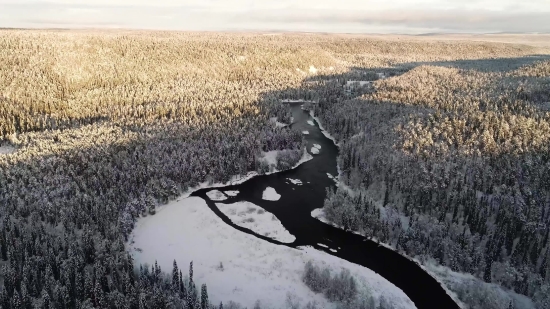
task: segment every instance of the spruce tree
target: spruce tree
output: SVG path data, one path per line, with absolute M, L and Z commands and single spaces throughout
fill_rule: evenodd
M 202 284 L 201 289 L 201 309 L 208 309 L 208 305 L 209 305 L 207 288 L 206 284 Z
M 172 276 L 172 280 L 171 285 L 172 283 L 172 289 L 174 292 L 178 292 L 180 289 L 179 285 L 180 283 L 179 272 L 176 260 L 174 260 L 173 265 Z

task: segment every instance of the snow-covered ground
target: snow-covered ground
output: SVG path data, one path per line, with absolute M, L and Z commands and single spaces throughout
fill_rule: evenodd
M 284 243 L 291 243 L 295 241 L 295 236 L 289 233 L 278 219 L 273 214 L 254 204 L 246 201 L 244 201 L 231 204 L 215 203 L 219 210 L 223 213 L 235 224 L 250 230 L 256 233 Z
M 468 306 L 459 300 L 457 295 L 452 291 L 462 287 L 476 283 L 476 287 L 483 286 L 484 290 L 488 293 L 487 297 L 491 299 L 491 302 L 500 302 L 501 308 L 507 308 L 511 299 L 516 306 L 513 308 L 530 309 L 535 309 L 535 306 L 531 299 L 523 295 L 518 294 L 512 291 L 505 290 L 500 286 L 496 284 L 483 282 L 482 280 L 476 278 L 472 275 L 452 271 L 447 267 L 437 265 L 432 261 L 428 261 L 421 267 L 426 271 L 440 283 L 451 297 L 458 303 L 461 308 L 468 308 Z
M 302 283 L 301 279 L 305 263 L 309 260 L 321 267 L 329 266 L 333 271 L 337 272 L 346 267 L 355 277 L 361 290 L 369 291 L 374 297 L 383 296 L 393 302 L 396 308 L 416 308 L 409 298 L 399 289 L 371 270 L 308 247 L 297 249 L 272 244 L 237 230 L 227 225 L 210 210 L 203 199 L 196 197 L 192 197 L 172 202 L 158 210 L 156 215 L 142 218 L 138 221 L 132 235 L 133 243 L 128 246 L 136 262 L 153 264 L 156 260 L 165 272 L 170 272 L 174 258 L 181 269 L 187 269 L 189 262 L 194 261 L 195 280 L 198 284 L 207 283 L 210 300 L 214 303 L 236 301 L 251 309 L 256 300 L 260 298 L 263 308 L 285 308 L 285 300 L 288 293 L 294 294 L 303 307 L 308 301 L 315 301 L 319 304 L 317 308 L 336 308 L 335 304 L 330 303 L 320 294 L 314 293 Z
M 14 152 L 15 152 L 16 149 L 14 147 L 10 146 L 0 146 L 0 155 L 5 154 L 10 154 Z
M 319 102 L 317 101 L 305 100 L 301 99 L 295 100 L 290 99 L 286 99 L 281 101 L 283 102 L 281 103 L 312 103 L 316 104 Z
M 275 168 L 275 167 L 277 164 L 277 155 L 279 152 L 279 150 L 272 150 L 274 151 L 262 152 L 262 155 L 261 160 L 263 160 L 271 167 Z
M 273 201 L 277 201 L 280 199 L 281 195 L 277 193 L 275 189 L 271 187 L 267 187 L 264 191 L 262 195 L 262 199 L 264 200 Z
M 315 126 L 314 122 L 312 120 L 308 120 L 307 123 L 312 126 Z
M 292 184 L 297 185 L 302 185 L 302 181 L 298 179 L 287 178 L 287 180 L 289 180 Z
M 206 193 L 206 195 L 213 201 L 222 201 L 227 199 L 227 197 L 225 194 L 218 190 L 212 190 Z
M 238 195 L 239 193 L 239 191 L 237 190 L 233 191 L 224 191 L 224 192 L 227 196 L 234 197 Z
M 309 131 L 305 130 L 301 132 L 305 135 L 309 135 Z
M 358 80 L 360 81 L 346 81 L 346 86 L 348 87 L 356 85 L 362 86 L 369 85 L 373 83 L 372 81 L 364 81 Z
M 277 120 L 277 117 L 272 117 L 274 118 L 270 118 L 270 122 L 271 121 L 276 124 L 274 125 L 277 127 L 284 127 L 288 126 L 288 124 L 282 123 Z

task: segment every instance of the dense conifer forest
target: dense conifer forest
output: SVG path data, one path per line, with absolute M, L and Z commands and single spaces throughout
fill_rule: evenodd
M 233 176 L 262 170 L 261 152 L 290 149 L 280 166 L 294 166 L 304 149 L 300 132 L 274 125 L 273 119 L 290 124 L 290 113 L 280 102 L 284 99 L 303 99 L 320 101 L 314 111 L 340 144 L 339 164 L 343 182 L 354 191 L 339 190 L 328 194 L 325 209 L 330 221 L 391 244 L 410 256 L 428 256 L 456 271 L 467 272 L 534 298 L 542 309 L 548 303 L 550 272 L 548 158 L 550 66 L 549 61 L 530 62 L 501 71 L 502 66 L 513 65 L 524 57 L 549 51 L 524 45 L 459 41 L 426 42 L 413 39 L 398 41 L 352 36 L 290 35 L 277 36 L 151 32 L 36 31 L 4 30 L 0 32 L 0 147 L 10 150 L 0 152 L 0 308 L 208 308 L 207 282 L 194 283 L 192 271 L 160 269 L 157 265 L 135 265 L 126 250 L 127 240 L 138 217 L 155 214 L 155 208 L 202 183 L 226 182 Z M 346 92 L 345 81 L 375 78 L 380 71 L 392 77 Z M 504 58 L 487 66 L 479 59 Z M 450 63 L 452 67 L 441 67 L 438 62 Z M 462 61 L 472 66 L 461 69 Z
M 374 82 L 373 86 L 346 100 L 321 99 L 316 112 L 325 127 L 340 144 L 339 166 L 346 186 L 329 192 L 325 204 L 325 213 L 332 222 L 349 230 L 356 230 L 391 245 L 408 256 L 434 260 L 454 271 L 472 274 L 486 282 L 492 282 L 535 299 L 540 308 L 546 308 L 549 302 L 548 285 L 550 281 L 550 214 L 549 167 L 550 115 L 548 111 L 550 99 L 550 61 L 543 60 L 515 69 L 499 71 L 521 60 L 504 59 L 488 65 L 482 60 L 466 69 L 456 66 L 423 65 L 403 70 L 394 77 Z M 332 91 L 337 92 L 341 87 L 335 85 Z M 462 295 L 467 303 L 468 295 Z

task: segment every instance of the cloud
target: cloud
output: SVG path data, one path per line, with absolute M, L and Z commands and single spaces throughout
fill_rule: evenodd
M 515 0 L 421 0 L 412 2 L 403 0 L 396 1 L 382 0 L 303 0 L 299 1 L 287 0 L 270 1 L 236 0 L 157 0 L 153 2 L 144 0 L 51 0 L 47 1 L 35 0 L 0 0 L 0 27 L 111 27 L 178 30 L 272 30 L 342 32 L 390 32 L 411 33 L 434 32 L 550 32 L 550 0 L 535 0 L 519 2 Z
M 500 12 L 481 10 L 397 10 L 375 11 L 328 10 L 295 10 L 291 12 L 270 10 L 272 11 L 260 11 L 250 12 L 234 17 L 238 19 L 249 18 L 253 20 L 276 24 L 285 23 L 328 23 L 332 24 L 345 23 L 355 23 L 367 26 L 371 25 L 396 26 L 405 27 L 410 29 L 421 28 L 429 28 L 447 31 L 470 32 L 550 32 L 550 13 L 544 12 L 524 13 L 520 12 L 516 13 Z

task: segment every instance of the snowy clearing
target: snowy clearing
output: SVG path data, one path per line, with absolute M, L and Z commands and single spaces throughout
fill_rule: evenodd
M 288 124 L 282 123 L 277 120 L 277 117 L 272 117 L 274 118 L 270 118 L 270 122 L 271 120 L 275 125 L 277 127 L 284 127 L 288 126 Z
M 347 87 L 354 86 L 358 86 L 363 87 L 361 86 L 369 85 L 373 83 L 372 81 L 346 81 L 346 85 Z
M 277 193 L 275 189 L 271 187 L 267 187 L 264 191 L 262 195 L 262 199 L 264 200 L 273 201 L 277 201 L 280 199 L 281 195 Z
M 312 126 L 315 126 L 314 122 L 312 120 L 308 120 L 307 123 Z
M 14 152 L 15 152 L 16 149 L 14 147 L 10 146 L 0 146 L 0 155 L 5 154 L 10 154 Z
M 246 201 L 230 204 L 216 203 L 216 205 L 220 211 L 226 215 L 234 224 L 248 229 L 256 233 L 284 243 L 291 243 L 295 241 L 296 237 L 289 233 L 278 219 L 271 213 L 256 205 Z
M 279 150 L 272 150 L 274 151 L 262 152 L 262 155 L 261 160 L 264 160 L 270 167 L 273 166 L 273 169 L 277 164 L 277 155 L 279 152 Z
M 210 200 L 211 199 L 213 201 L 222 201 L 227 199 L 227 195 L 226 197 L 225 194 L 218 190 L 212 190 L 206 193 L 206 194 Z
M 303 284 L 301 279 L 305 263 L 310 260 L 320 267 L 328 266 L 337 273 L 343 268 L 347 268 L 356 277 L 359 289 L 369 291 L 375 297 L 384 296 L 395 304 L 396 309 L 416 308 L 408 297 L 399 289 L 377 274 L 370 270 L 309 247 L 297 249 L 272 244 L 228 226 L 209 209 L 204 200 L 197 197 L 189 197 L 160 208 L 156 215 L 142 218 L 138 221 L 131 237 L 134 242 L 129 249 L 137 264 L 142 263 L 153 264 L 156 260 L 165 272 L 170 272 L 174 258 L 181 269 L 187 269 L 190 262 L 194 262 L 195 281 L 199 284 L 208 283 L 209 299 L 214 303 L 236 301 L 249 308 L 253 307 L 256 300 L 261 299 L 262 307 L 275 308 L 285 308 L 286 293 L 294 293 L 303 307 L 309 301 L 317 301 L 319 308 L 335 308 L 336 304 L 330 303 L 321 295 L 313 292 Z
M 312 64 L 309 69 L 309 72 L 313 74 L 316 74 L 318 71 L 317 67 L 316 69 Z
M 301 132 L 305 135 L 309 135 L 309 131 L 306 130 Z
M 227 196 L 234 197 L 238 195 L 239 193 L 239 191 L 237 190 L 233 191 L 224 191 L 224 192 Z
M 302 181 L 298 179 L 287 178 L 287 180 L 289 180 L 292 184 L 297 185 L 302 185 Z

